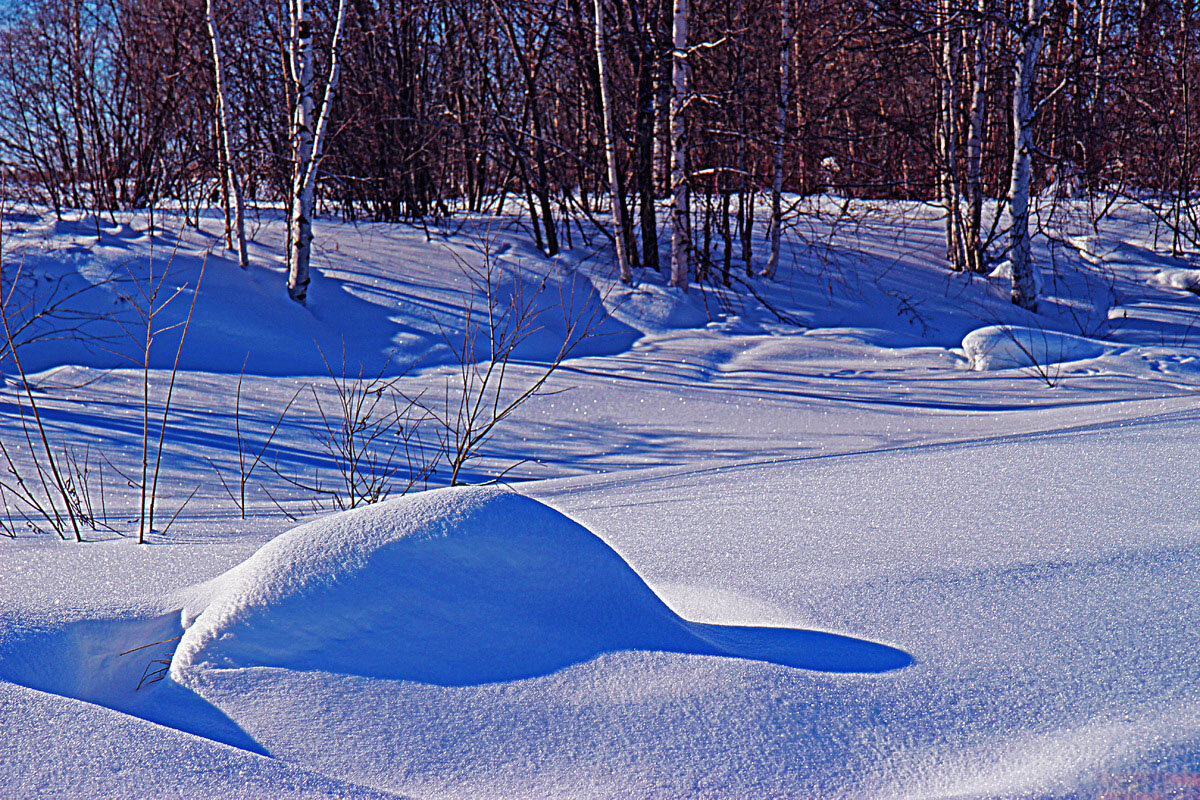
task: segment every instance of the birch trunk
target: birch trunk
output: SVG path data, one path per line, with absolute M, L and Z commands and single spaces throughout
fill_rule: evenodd
M 223 56 L 215 10 L 215 0 L 206 0 L 206 15 L 212 48 L 218 125 L 220 141 L 220 168 L 228 187 L 227 200 L 227 217 L 232 212 L 234 233 L 236 240 L 240 266 L 243 270 L 248 268 L 248 257 L 245 233 L 243 201 L 232 148 L 229 118 L 229 109 L 223 65 Z
M 657 56 L 655 49 L 655 35 L 645 28 L 654 22 L 653 13 L 639 2 L 630 2 L 630 7 L 634 29 L 640 32 L 636 53 L 637 74 L 636 153 L 634 160 L 636 164 L 635 173 L 639 204 L 643 264 L 647 269 L 660 270 L 655 197 L 654 160 L 654 139 Z
M 736 119 L 738 131 L 737 148 L 737 164 L 739 172 L 739 187 L 737 217 L 738 232 L 740 237 L 741 256 L 746 276 L 753 275 L 752 250 L 752 234 L 754 210 L 754 193 L 749 173 L 750 168 L 747 151 L 747 139 L 749 135 L 747 123 L 747 103 L 744 99 L 738 102 Z M 735 86 L 743 86 L 745 79 L 745 57 L 746 49 L 744 40 L 739 36 L 735 53 L 735 69 L 734 74 Z M 739 30 L 746 28 L 746 20 L 744 0 L 736 0 L 734 8 L 734 17 Z
M 955 16 L 949 0 L 938 0 L 941 45 L 939 79 L 939 123 L 938 134 L 941 201 L 946 213 L 945 244 L 948 265 L 955 271 L 963 270 L 965 260 L 962 249 L 961 196 L 957 175 L 958 145 L 956 118 L 958 112 L 957 67 L 959 53 L 957 32 L 954 28 Z
M 967 198 L 968 209 L 965 221 L 964 242 L 968 269 L 977 272 L 985 271 L 986 263 L 982 238 L 982 214 L 983 198 L 982 175 L 982 153 L 983 131 L 986 116 L 987 0 L 978 0 L 973 43 L 973 78 L 966 147 Z
M 595 46 L 602 113 L 604 143 L 608 170 L 611 211 L 614 229 L 614 240 L 619 269 L 620 280 L 625 283 L 632 283 L 632 273 L 624 233 L 625 229 L 624 208 L 621 200 L 618 164 L 613 128 L 613 120 L 608 71 L 605 57 L 603 0 L 595 0 Z
M 340 42 L 346 10 L 345 0 L 339 0 L 334 34 L 330 54 L 330 70 L 319 116 L 314 117 L 314 71 L 313 30 L 305 0 L 291 0 L 292 21 L 291 34 L 292 54 L 291 65 L 296 97 L 293 182 L 293 210 L 289 233 L 291 244 L 287 285 L 290 298 L 305 305 L 310 277 L 309 273 L 316 178 L 327 128 L 328 121 L 340 74 Z
M 1029 230 L 1033 107 L 1031 95 L 1039 52 L 1042 44 L 1045 0 L 1026 0 L 1025 17 L 1018 37 L 1012 107 L 1014 140 L 1009 197 L 1011 223 L 1009 252 L 1012 269 L 1012 303 L 1035 312 L 1038 306 L 1036 269 L 1030 258 L 1031 240 Z
M 689 71 L 687 46 L 688 30 L 688 0 L 674 0 L 672 70 L 673 89 L 670 106 L 671 126 L 671 166 L 672 214 L 671 273 L 670 285 L 687 290 L 690 272 L 691 241 L 689 184 L 687 170 L 687 139 L 686 110 L 689 97 Z
M 670 71 L 674 62 L 667 41 L 662 32 L 666 27 L 668 3 L 663 0 L 657 0 L 652 45 L 654 52 L 654 147 L 653 151 L 654 167 L 654 184 L 656 197 L 666 197 L 670 192 L 670 124 L 671 92 Z
M 1086 136 L 1087 146 L 1084 168 L 1090 189 L 1099 185 L 1098 176 L 1103 160 L 1101 153 L 1101 131 L 1104 125 L 1104 96 L 1111 0 L 1100 0 L 1099 15 L 1095 44 L 1094 72 L 1092 77 L 1093 89 L 1089 110 L 1089 124 Z
M 770 248 L 767 264 L 762 274 L 767 278 L 774 278 L 777 272 L 780 255 L 782 212 L 783 161 L 787 122 L 787 110 L 790 103 L 790 79 L 792 31 L 791 0 L 782 0 L 780 5 L 781 15 L 780 37 L 778 42 L 779 62 L 779 90 L 775 118 L 775 137 L 772 164 L 771 218 L 770 227 Z

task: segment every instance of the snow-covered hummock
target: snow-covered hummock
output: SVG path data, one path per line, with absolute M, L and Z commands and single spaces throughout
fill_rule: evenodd
M 277 537 L 242 564 L 202 587 L 193 608 L 184 612 L 185 633 L 173 658 L 172 677 L 186 685 L 196 670 L 264 666 L 409 680 L 452 687 L 543 675 L 613 650 L 646 650 L 740 657 L 836 672 L 876 672 L 908 665 L 910 657 L 892 648 L 832 634 L 779 628 L 748 628 L 690 623 L 672 612 L 614 550 L 585 528 L 538 501 L 495 488 L 435 490 L 320 519 Z
M 991 325 L 972 331 L 963 340 L 962 347 L 970 368 L 979 371 L 1045 366 L 1099 357 L 1112 350 L 1112 346 L 1103 342 L 1054 330 L 1002 325 Z
M 1192 292 L 1200 292 L 1200 269 L 1171 268 L 1161 270 L 1156 273 L 1152 281 L 1154 284 L 1168 288 L 1179 289 Z

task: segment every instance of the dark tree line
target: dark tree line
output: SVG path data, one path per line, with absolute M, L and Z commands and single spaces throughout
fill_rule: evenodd
M 1173 227 L 1176 247 L 1195 243 L 1200 228 L 1190 202 L 1197 180 L 1197 71 L 1200 49 L 1194 0 L 423 0 L 50 0 L 11 5 L 0 25 L 0 145 L 6 191 L 51 206 L 104 212 L 172 205 L 190 216 L 213 203 L 284 204 L 294 221 L 288 250 L 306 246 L 304 229 L 315 206 L 355 219 L 402 221 L 522 204 L 538 246 L 550 255 L 595 230 L 577 223 L 590 217 L 615 238 L 631 268 L 666 269 L 687 249 L 677 283 L 775 272 L 777 245 L 756 253 L 755 242 L 778 235 L 791 207 L 779 192 L 931 201 L 946 210 L 948 268 L 981 271 L 997 246 L 1014 260 L 1014 301 L 1034 308 L 1020 273 L 1029 196 L 1050 186 L 1072 193 L 1116 192 L 1148 201 Z M 983 207 L 998 200 L 1009 212 L 1005 238 L 983 224 Z M 292 255 L 295 298 L 303 300 L 307 254 Z M 214 70 L 215 30 L 220 29 L 221 69 Z M 308 207 L 303 199 L 306 176 L 313 179 Z

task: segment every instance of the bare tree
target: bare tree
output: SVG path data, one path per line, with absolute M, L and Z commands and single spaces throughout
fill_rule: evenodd
M 608 69 L 606 65 L 603 0 L 595 0 L 595 53 L 602 110 L 604 142 L 608 172 L 611 210 L 614 228 L 614 240 L 619 268 L 620 281 L 631 284 L 632 276 L 628 251 L 626 247 L 624 208 L 621 202 L 621 186 L 613 124 L 613 111 Z
M 965 150 L 966 170 L 966 190 L 967 212 L 963 221 L 963 247 L 965 251 L 967 270 L 982 272 L 986 267 L 982 229 L 982 212 L 984 199 L 983 178 L 983 153 L 984 127 L 987 115 L 988 0 L 977 0 L 975 20 L 971 30 L 972 42 L 971 99 L 968 120 Z
M 672 206 L 671 285 L 686 290 L 689 281 L 691 249 L 689 178 L 687 156 L 688 148 L 686 115 L 689 99 L 688 0 L 674 0 L 673 24 L 672 79 L 673 88 L 670 105 L 671 125 L 671 187 L 673 198 Z
M 958 73 L 961 40 L 959 35 L 957 10 L 952 7 L 951 0 L 937 0 L 938 36 L 940 40 L 938 74 L 939 96 L 937 137 L 939 161 L 939 188 L 941 202 L 946 214 L 945 231 L 945 249 L 947 261 L 952 270 L 963 270 L 966 260 L 962 242 L 961 207 L 961 189 L 957 173 L 958 161 L 958 116 L 959 112 Z
M 215 8 L 216 0 L 206 0 L 206 20 L 211 39 L 217 122 L 219 137 L 219 160 L 228 200 L 226 208 L 226 229 L 227 243 L 232 249 L 230 216 L 232 211 L 232 233 L 236 240 L 240 267 L 245 270 L 249 267 L 245 230 L 242 191 L 231 141 L 229 105 L 227 90 L 228 85 L 224 72 L 224 59 Z
M 1012 104 L 1013 148 L 1009 200 L 1011 222 L 1009 252 L 1012 271 L 1012 302 L 1031 311 L 1036 311 L 1038 306 L 1036 268 L 1031 259 L 1029 217 L 1033 140 L 1033 123 L 1036 109 L 1032 101 L 1032 92 L 1045 21 L 1045 0 L 1025 0 L 1023 18 L 1018 26 Z
M 329 74 L 319 114 L 314 115 L 314 65 L 313 24 L 306 0 L 290 0 L 291 26 L 290 71 L 295 90 L 292 203 L 289 234 L 288 292 L 292 299 L 302 304 L 306 303 L 309 275 L 316 180 L 332 107 L 340 75 L 340 46 L 346 11 L 346 0 L 338 0 L 336 22 L 330 50 Z
M 784 146 L 787 133 L 787 114 L 790 103 L 792 31 L 791 0 L 780 0 L 780 28 L 778 45 L 779 67 L 778 77 L 779 81 L 775 120 L 772 165 L 770 251 L 767 264 L 763 272 L 764 277 L 775 278 L 779 262 L 782 221 L 782 201 L 784 158 Z

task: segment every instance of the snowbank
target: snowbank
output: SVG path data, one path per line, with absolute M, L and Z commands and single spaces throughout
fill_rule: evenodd
M 992 325 L 972 331 L 963 338 L 962 347 L 970 369 L 984 371 L 1041 366 L 1099 357 L 1109 350 L 1110 346 L 1103 342 L 1056 331 L 1013 326 L 1000 326 Z
M 693 297 L 678 289 L 656 284 L 647 279 L 635 287 L 618 286 L 605 296 L 605 305 L 612 318 L 644 334 L 649 335 L 680 329 L 702 327 L 710 323 L 710 315 Z
M 419 681 L 452 687 L 533 677 L 616 650 L 648 650 L 741 657 L 806 668 L 869 672 L 904 667 L 912 659 L 897 649 L 832 634 L 788 629 L 735 627 L 691 623 L 675 615 L 613 549 L 583 527 L 545 505 L 513 493 L 489 489 L 447 489 L 410 496 L 314 521 L 274 539 L 248 560 L 203 587 L 201 601 L 183 614 L 186 631 L 173 657 L 171 676 L 185 685 L 194 669 L 267 666 Z
M 1200 294 L 1200 269 L 1193 269 L 1174 268 L 1161 270 L 1152 277 L 1152 283 L 1163 287 L 1188 291 Z
M 1012 270 L 1012 261 L 1006 260 L 996 265 L 988 274 L 990 278 L 1002 281 L 1011 281 L 1013 277 Z M 1044 282 L 1044 278 L 1040 269 L 1036 263 L 1030 263 L 1029 267 L 1032 274 L 1034 282 L 1035 294 L 1039 296 L 1043 294 L 1045 286 Z

